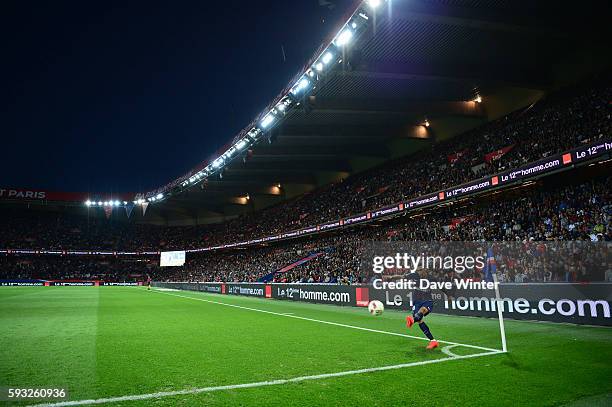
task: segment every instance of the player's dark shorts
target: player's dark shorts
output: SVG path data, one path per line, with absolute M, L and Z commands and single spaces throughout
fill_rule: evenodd
M 433 302 L 429 300 L 427 301 L 419 301 L 414 303 L 413 308 L 413 315 L 415 314 L 423 307 L 427 308 L 429 314 L 430 312 L 431 314 L 433 307 Z

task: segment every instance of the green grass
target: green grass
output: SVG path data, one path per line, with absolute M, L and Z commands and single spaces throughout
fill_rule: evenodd
M 67 387 L 72 400 L 110 397 L 264 381 L 447 358 L 440 350 L 425 351 L 426 341 L 366 331 L 220 305 L 195 299 L 202 299 L 390 332 L 422 336 L 418 328 L 409 333 L 403 323 L 405 313 L 387 312 L 382 317 L 371 317 L 364 309 L 339 307 L 189 292 L 165 293 L 130 287 L 3 287 L 0 291 L 0 386 Z M 589 405 L 606 405 L 612 392 L 612 329 L 513 321 L 506 321 L 509 353 L 454 360 L 399 369 L 246 389 L 236 389 L 111 404 L 128 406 L 161 405 L 206 405 L 213 406 L 236 405 L 339 405 L 348 406 L 441 405 L 550 406 L 585 402 Z M 497 320 L 455 317 L 433 314 L 428 317 L 428 324 L 439 339 L 487 347 L 500 348 Z M 467 355 L 485 351 L 464 347 L 454 347 L 454 354 Z

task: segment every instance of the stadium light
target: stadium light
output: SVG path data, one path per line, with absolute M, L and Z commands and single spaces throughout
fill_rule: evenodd
M 98 206 L 102 206 L 103 204 L 100 200 L 98 203 Z
M 86 206 L 91 206 L 92 202 L 89 200 L 88 199 L 85 203 Z
M 424 124 L 425 127 L 429 127 L 430 125 L 430 123 L 426 118 Z
M 260 124 L 262 128 L 266 128 L 272 124 L 274 122 L 275 118 L 272 114 L 273 113 L 268 113 L 263 119 Z
M 223 164 L 223 160 L 224 161 L 222 157 L 218 157 L 212 164 L 212 165 L 214 168 L 218 168 Z
M 120 204 L 120 202 L 116 200 L 115 202 L 114 200 L 114 205 L 117 206 L 121 205 Z
M 318 73 L 322 73 L 328 68 L 332 68 L 331 64 L 342 64 L 344 58 L 340 58 L 339 52 L 344 53 L 344 47 L 355 41 L 367 25 L 369 20 L 375 15 L 377 9 L 383 8 L 386 0 L 364 0 L 357 9 L 344 24 L 332 40 L 317 58 L 313 64 L 305 69 L 300 78 L 271 111 L 263 115 L 263 119 L 252 128 L 244 139 L 238 141 L 227 151 L 216 160 L 205 167 L 206 176 L 209 176 L 221 169 L 238 151 L 245 149 L 260 142 L 265 130 L 281 121 L 288 108 L 300 106 L 299 98 L 308 95 L 306 91 L 315 89 L 319 79 Z M 188 188 L 200 180 L 200 174 L 183 177 L 177 180 L 179 189 Z M 174 187 L 170 185 L 163 191 L 173 191 Z
M 307 88 L 310 83 L 308 79 L 307 78 L 303 78 L 299 83 L 299 89 L 301 90 Z
M 242 138 L 236 145 L 236 148 L 240 150 L 244 148 L 247 144 L 247 143 L 246 139 Z
M 332 53 L 328 51 L 323 55 L 322 60 L 323 64 L 327 64 L 332 60 L 333 56 L 333 54 Z
M 289 97 L 285 97 L 276 105 L 276 109 L 282 113 L 284 113 L 289 106 L 291 105 L 292 101 Z
M 257 137 L 261 132 L 260 128 L 254 127 L 247 133 L 247 135 L 254 139 L 258 138 Z
M 347 28 L 341 32 L 336 39 L 335 44 L 336 45 L 340 47 L 342 47 L 348 44 L 352 38 L 353 37 L 353 33 L 351 29 Z
M 157 194 L 156 198 L 157 200 L 161 200 L 163 198 L 163 194 L 162 193 L 158 193 L 160 194 Z
M 478 94 L 474 100 L 475 103 L 481 103 L 482 101 L 482 97 L 479 95 Z
M 305 77 L 303 77 L 293 88 L 291 91 L 292 94 L 296 95 L 306 88 L 310 85 L 310 81 Z

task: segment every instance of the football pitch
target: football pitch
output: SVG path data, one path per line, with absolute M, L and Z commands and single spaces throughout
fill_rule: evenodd
M 375 318 L 362 308 L 350 308 L 184 291 L 149 291 L 141 287 L 1 287 L 0 292 L 0 386 L 68 389 L 68 401 L 46 401 L 47 405 L 83 405 L 102 403 L 114 406 L 168 405 L 247 406 L 253 405 L 422 406 L 490 405 L 501 406 L 531 405 L 580 406 L 610 405 L 612 389 L 612 328 L 505 320 L 509 352 L 501 354 L 498 320 L 436 315 L 426 317 L 433 334 L 442 342 L 440 348 L 430 352 L 419 328 L 407 329 L 404 322 L 405 313 L 389 311 Z

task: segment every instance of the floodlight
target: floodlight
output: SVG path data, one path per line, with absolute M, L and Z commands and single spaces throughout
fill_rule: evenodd
M 219 157 L 212 163 L 212 166 L 215 168 L 219 168 L 223 163 L 223 158 Z
M 367 0 L 368 5 L 372 8 L 375 9 L 381 4 L 381 0 Z
M 88 199 L 85 203 L 86 206 L 91 206 L 92 202 L 89 200 Z
M 238 149 L 242 149 L 246 146 L 247 142 L 245 139 L 241 139 L 236 145 L 237 150 Z
M 262 128 L 266 128 L 273 123 L 275 118 L 274 117 L 270 112 L 269 114 L 264 117 L 260 124 Z
M 353 31 L 348 28 L 347 28 L 339 34 L 335 42 L 336 45 L 341 47 L 346 45 L 349 43 L 353 36 Z
M 310 83 L 306 77 L 304 77 L 299 81 L 298 81 L 291 91 L 292 94 L 296 95 L 304 89 L 307 88 Z
M 324 64 L 328 64 L 332 59 L 333 58 L 333 54 L 331 52 L 327 52 L 323 55 L 322 60 L 322 61 Z

